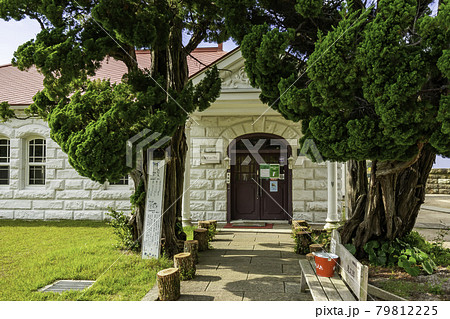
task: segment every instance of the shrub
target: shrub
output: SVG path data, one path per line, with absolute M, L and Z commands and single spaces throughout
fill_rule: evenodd
M 139 250 L 139 241 L 133 241 L 133 229 L 129 222 L 130 222 L 130 217 L 123 213 L 110 208 L 108 214 L 112 219 L 108 223 L 113 229 L 114 234 L 118 237 L 118 242 L 116 247 L 122 249 Z

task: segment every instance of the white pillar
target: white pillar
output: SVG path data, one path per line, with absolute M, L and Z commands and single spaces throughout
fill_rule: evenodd
M 190 187 L 190 176 L 191 158 L 190 153 L 191 155 L 191 149 L 192 145 L 190 133 L 192 123 L 189 118 L 185 125 L 186 143 L 187 141 L 188 150 L 186 156 L 185 166 L 184 181 L 184 186 L 183 190 L 184 192 L 182 200 L 183 200 L 182 213 L 182 222 L 183 226 L 191 226 L 190 201 L 190 190 L 188 190 Z
M 326 229 L 338 228 L 339 218 L 338 212 L 337 208 L 338 206 L 337 197 L 337 162 L 327 162 L 328 178 L 327 189 L 328 187 L 328 206 L 326 222 L 327 222 L 324 227 Z

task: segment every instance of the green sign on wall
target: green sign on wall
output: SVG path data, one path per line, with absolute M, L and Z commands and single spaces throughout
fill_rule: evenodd
M 260 178 L 265 179 L 276 179 L 280 177 L 280 165 L 278 164 L 261 164 L 260 167 Z

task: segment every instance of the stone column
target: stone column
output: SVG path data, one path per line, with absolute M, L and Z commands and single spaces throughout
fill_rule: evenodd
M 190 182 L 191 152 L 192 143 L 191 138 L 191 130 L 192 120 L 188 119 L 185 127 L 186 141 L 188 146 L 188 150 L 186 155 L 184 179 L 184 192 L 182 200 L 183 201 L 182 214 L 182 222 L 183 226 L 191 226 L 190 199 Z
M 327 186 L 328 192 L 328 206 L 326 222 L 324 228 L 327 229 L 337 228 L 339 221 L 339 217 L 337 209 L 338 208 L 337 197 L 337 162 L 327 162 L 328 178 Z

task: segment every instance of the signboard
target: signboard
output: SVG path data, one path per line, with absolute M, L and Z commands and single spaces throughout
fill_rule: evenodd
M 165 164 L 164 160 L 150 160 L 149 165 L 149 174 L 148 187 L 146 197 L 146 210 L 144 218 L 144 226 L 142 242 L 142 259 L 159 258 L 160 254 L 160 247 L 162 223 L 164 186 L 165 168 Z
M 280 165 L 278 164 L 261 164 L 260 167 L 260 178 L 267 179 L 278 179 L 280 176 Z
M 274 180 L 276 181 L 270 181 L 270 192 L 278 192 L 278 181 Z
M 200 163 L 203 164 L 220 164 L 220 153 L 218 152 L 210 153 L 202 151 L 201 154 Z
M 270 164 L 270 178 L 279 178 L 280 176 L 280 165 L 278 164 Z

